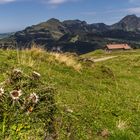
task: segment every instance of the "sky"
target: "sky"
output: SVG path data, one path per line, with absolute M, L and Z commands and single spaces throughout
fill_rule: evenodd
M 122 18 L 127 15 L 135 14 L 140 17 L 140 0 L 0 0 L 0 33 L 13 32 L 21 30 L 28 26 L 34 25 L 39 23 L 42 22 L 46 21 L 51 18 L 56 18 L 62 21 L 64 20 L 71 19 L 77 19 L 84 20 L 88 23 L 101 23 L 103 22 L 109 25 L 119 21 Z

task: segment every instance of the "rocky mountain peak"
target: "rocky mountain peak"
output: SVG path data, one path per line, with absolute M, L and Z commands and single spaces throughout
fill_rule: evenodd
M 117 23 L 113 25 L 112 26 L 113 29 L 116 29 L 128 31 L 140 31 L 140 18 L 135 15 L 128 15 L 126 16 L 121 20 Z

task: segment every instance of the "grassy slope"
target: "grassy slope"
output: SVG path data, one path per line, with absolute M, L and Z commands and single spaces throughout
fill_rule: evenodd
M 77 140 L 82 140 L 105 139 L 98 132 L 108 129 L 110 136 L 106 139 L 115 140 L 140 140 L 140 118 L 140 97 L 139 93 L 140 89 L 139 82 L 140 84 L 140 53 L 125 53 L 125 55 L 120 56 L 116 58 L 102 62 L 97 63 L 91 66 L 87 64 L 83 64 L 81 71 L 76 71 L 73 67 L 69 67 L 55 60 L 53 56 L 47 53 L 34 51 L 27 51 L 19 52 L 17 56 L 17 51 L 4 51 L 0 50 L 0 73 L 0 81 L 3 81 L 6 71 L 7 71 L 14 67 L 19 68 L 28 73 L 32 69 L 37 71 L 41 73 L 43 79 L 48 83 L 52 84 L 57 89 L 58 93 L 56 97 L 56 101 L 61 113 L 58 114 L 60 120 L 61 118 L 61 125 L 57 125 L 58 136 L 60 140 L 66 139 Z M 72 110 L 68 112 L 65 111 L 66 108 Z M 98 55 L 93 53 L 90 57 L 93 55 Z

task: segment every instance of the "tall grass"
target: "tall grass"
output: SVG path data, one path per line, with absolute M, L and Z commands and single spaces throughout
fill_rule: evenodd
M 55 59 L 56 60 L 60 63 L 67 65 L 66 66 L 74 68 L 76 71 L 80 71 L 82 68 L 82 67 L 81 63 L 78 62 L 75 57 L 69 54 L 68 56 L 68 54 L 58 53 L 51 53 L 52 57 L 53 55 Z
M 17 50 L 17 58 L 18 64 L 25 65 L 33 68 L 34 67 L 36 66 L 36 60 L 33 58 L 37 57 L 35 58 L 40 58 L 45 52 L 45 50 L 41 47 L 43 46 L 38 46 L 37 44 L 33 43 L 30 49 L 27 49 L 27 48 L 24 50 Z

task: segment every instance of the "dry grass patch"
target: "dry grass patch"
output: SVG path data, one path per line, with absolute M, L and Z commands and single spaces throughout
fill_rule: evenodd
M 119 120 L 116 124 L 117 128 L 121 130 L 123 130 L 127 128 L 128 126 L 127 122 L 128 123 L 127 121 Z
M 33 43 L 30 49 L 26 48 L 25 50 L 20 50 L 22 51 L 17 50 L 17 60 L 19 64 L 24 65 L 31 67 L 34 67 L 36 64 L 36 59 L 40 59 L 41 61 L 42 57 L 44 60 L 44 56 L 46 52 L 43 48 L 43 47 L 38 45 L 34 43 Z
M 37 54 L 35 55 L 43 54 L 45 51 L 44 47 L 36 44 L 34 43 L 33 43 L 30 49 L 26 49 L 26 50 L 31 52 L 32 53 Z
M 74 56 L 66 54 L 54 53 L 52 53 L 50 54 L 56 58 L 54 59 L 61 63 L 65 64 L 66 66 L 74 68 L 76 71 L 80 71 L 82 69 L 82 65 L 78 62 Z
M 33 60 L 32 56 L 27 53 L 20 51 L 17 50 L 17 58 L 18 64 L 23 65 L 29 66 L 30 67 L 34 67 L 35 63 L 36 63 L 34 59 Z

